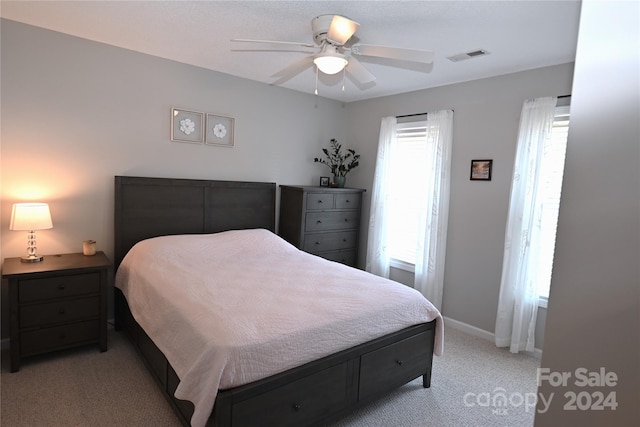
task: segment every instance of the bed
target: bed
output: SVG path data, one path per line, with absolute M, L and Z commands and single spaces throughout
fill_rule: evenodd
M 421 376 L 425 387 L 430 387 L 432 355 L 442 352 L 442 318 L 435 308 L 414 298 L 412 289 L 389 283 L 384 279 L 301 252 L 275 235 L 275 183 L 194 180 L 116 176 L 115 181 L 115 260 L 118 271 L 115 292 L 116 330 L 126 330 L 184 425 L 232 426 L 277 425 L 306 426 L 329 422 L 397 387 Z M 401 299 L 403 313 L 373 311 L 374 292 L 389 292 L 385 300 Z M 333 281 L 348 281 L 354 292 L 348 295 L 334 293 Z M 319 294 L 333 296 L 334 313 L 320 304 Z M 215 286 L 214 299 L 204 299 L 209 286 Z M 218 262 L 214 275 L 200 269 Z M 244 285 L 255 298 L 238 293 Z M 203 328 L 193 326 L 204 318 L 209 324 Z M 181 302 L 181 295 L 188 295 L 192 302 Z M 315 312 L 306 325 L 304 314 Z M 245 263 L 245 269 L 233 263 L 239 260 Z M 238 276 L 244 279 L 224 287 Z M 319 278 L 323 286 L 312 288 Z M 175 272 L 178 278 L 164 280 Z M 198 285 L 206 278 L 207 286 Z M 271 307 L 288 307 L 278 311 Z M 384 320 L 371 323 L 371 318 Z

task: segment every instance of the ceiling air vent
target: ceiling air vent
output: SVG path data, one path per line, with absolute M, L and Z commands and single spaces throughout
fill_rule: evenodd
M 451 56 L 446 59 L 448 59 L 453 62 L 458 62 L 476 57 L 477 57 L 489 54 L 489 52 L 483 49 L 480 49 L 476 50 Z

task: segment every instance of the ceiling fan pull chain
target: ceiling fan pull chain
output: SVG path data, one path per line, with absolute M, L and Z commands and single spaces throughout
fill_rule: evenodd
M 316 66 L 315 90 L 315 94 L 317 97 L 318 93 L 318 67 Z
M 343 68 L 343 75 L 342 88 L 342 92 L 345 92 L 345 86 L 346 72 L 346 68 L 347 67 Z

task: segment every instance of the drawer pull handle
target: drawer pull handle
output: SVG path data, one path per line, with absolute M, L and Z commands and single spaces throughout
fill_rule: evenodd
M 350 200 L 348 199 L 347 198 L 346 203 L 350 203 Z
M 293 404 L 293 408 L 295 411 L 299 411 L 301 409 L 301 405 L 299 403 L 295 403 Z
M 323 222 L 321 220 L 317 220 L 317 224 L 321 224 Z
M 345 242 L 346 244 L 347 240 L 346 238 L 345 238 L 343 238 L 343 242 Z
M 59 290 L 65 290 L 65 284 L 60 284 L 58 287 Z
M 320 243 L 321 242 L 317 241 L 316 240 L 315 245 L 320 245 Z
M 59 310 L 59 314 L 61 315 L 64 315 L 66 312 L 64 308 L 62 308 Z
M 321 200 L 316 201 L 320 204 L 321 204 L 324 202 Z
M 59 339 L 61 340 L 65 340 L 66 336 L 64 333 L 62 333 L 59 335 Z
M 396 362 L 398 366 L 402 366 L 403 365 L 403 361 L 401 360 L 396 360 Z
M 348 222 L 348 218 L 345 218 L 344 221 L 347 222 Z

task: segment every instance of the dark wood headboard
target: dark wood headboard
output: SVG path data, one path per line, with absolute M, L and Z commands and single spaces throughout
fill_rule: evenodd
M 114 251 L 115 263 L 117 267 L 131 247 L 139 241 L 153 237 L 180 234 L 204 234 L 239 229 L 264 228 L 275 232 L 275 214 L 276 184 L 264 182 L 221 181 L 115 176 L 115 242 Z

